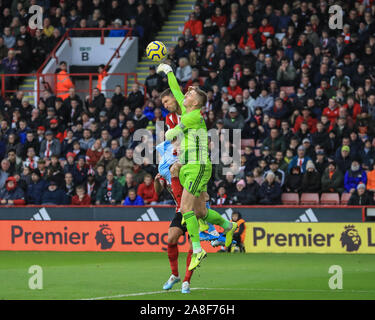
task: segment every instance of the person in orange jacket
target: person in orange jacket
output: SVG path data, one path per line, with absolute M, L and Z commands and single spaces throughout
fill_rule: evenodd
M 61 61 L 59 65 L 59 69 L 61 69 L 57 72 L 56 81 L 56 95 L 64 100 L 69 96 L 69 89 L 74 87 L 74 85 L 69 76 L 67 72 L 67 64 L 65 61 Z
M 105 68 L 105 66 L 106 65 L 103 64 L 99 65 L 98 70 L 99 75 L 98 76 L 97 88 L 101 91 L 102 89 L 102 82 L 103 80 L 108 74 Z
M 367 171 L 367 182 L 366 187 L 367 191 L 371 192 L 373 195 L 375 192 L 375 162 L 371 171 Z
M 245 221 L 242 217 L 240 213 L 241 212 L 235 211 L 232 214 L 232 218 L 231 222 L 236 222 L 238 226 L 236 230 L 233 235 L 233 240 L 237 241 L 237 245 L 240 249 L 240 252 L 245 252 L 244 242 L 245 240 L 246 230 L 246 226 Z M 228 246 L 228 252 L 232 251 L 231 250 L 232 244 L 229 248 Z

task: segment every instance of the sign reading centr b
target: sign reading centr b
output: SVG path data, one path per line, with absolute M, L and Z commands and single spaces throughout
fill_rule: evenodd
M 358 223 L 354 224 L 344 223 L 247 223 L 245 243 L 246 252 L 272 252 L 301 253 L 371 253 L 375 254 L 375 225 L 372 223 Z
M 101 43 L 101 37 L 71 37 L 71 51 L 72 55 L 71 58 L 70 65 L 75 65 L 96 66 L 107 63 L 113 54 L 120 44 L 123 38 L 117 37 L 106 37 L 104 43 Z M 127 40 L 124 44 L 120 49 L 120 55 L 123 55 L 127 48 Z

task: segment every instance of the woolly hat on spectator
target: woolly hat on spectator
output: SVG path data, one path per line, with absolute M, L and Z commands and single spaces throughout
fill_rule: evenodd
M 66 155 L 66 158 L 71 157 L 75 158 L 76 154 L 72 152 L 68 152 Z
M 105 111 L 101 111 L 99 114 L 100 117 L 105 117 L 106 116 L 106 112 Z
M 41 173 L 39 169 L 35 169 L 35 171 L 34 169 L 32 173 L 38 175 L 40 177 L 41 177 Z
M 54 118 L 55 119 L 51 119 L 50 121 L 50 124 L 58 124 L 58 120 Z
M 252 171 L 248 171 L 250 172 L 246 172 L 245 175 L 245 176 L 254 177 L 254 175 Z
M 45 131 L 46 130 L 44 126 L 39 126 L 37 129 L 37 131 Z
M 300 145 L 297 150 L 300 151 L 300 150 L 305 151 L 305 147 L 302 145 Z
M 366 189 L 366 185 L 363 183 L 359 183 L 357 186 L 357 190 L 359 190 L 361 188 Z
M 53 132 L 51 130 L 47 130 L 45 133 L 46 136 L 51 135 L 53 135 Z
M 307 142 L 307 143 L 311 143 L 309 139 L 307 138 L 305 138 L 305 140 L 304 138 L 302 142 L 303 144 Z
M 313 168 L 315 171 L 315 166 L 313 162 L 310 160 L 309 160 L 306 165 L 306 169 L 308 169 Z
M 229 108 L 229 112 L 237 112 L 237 108 L 233 106 Z
M 236 186 L 241 185 L 245 187 L 246 185 L 245 181 L 242 179 L 238 181 L 236 185 Z
M 341 149 L 341 151 L 345 151 L 350 152 L 350 147 L 348 146 L 343 146 Z

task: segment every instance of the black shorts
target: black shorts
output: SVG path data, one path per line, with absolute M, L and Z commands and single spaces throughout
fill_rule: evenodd
M 182 214 L 179 212 L 177 212 L 175 216 L 171 222 L 169 227 L 175 227 L 180 228 L 183 232 L 184 235 L 187 231 L 186 225 L 183 226 L 181 223 L 182 219 Z

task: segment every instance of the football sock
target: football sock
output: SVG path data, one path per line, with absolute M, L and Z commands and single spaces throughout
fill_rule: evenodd
M 209 223 L 220 226 L 226 231 L 230 230 L 231 228 L 231 222 L 230 222 L 222 217 L 218 212 L 212 209 L 207 209 L 207 213 L 205 217 L 203 219 Z
M 179 274 L 178 269 L 178 255 L 179 253 L 177 244 L 168 244 L 167 251 L 171 269 L 173 275 L 177 277 L 178 277 Z
M 190 284 L 190 280 L 192 276 L 194 270 L 189 271 L 188 268 L 190 264 L 191 260 L 191 255 L 192 257 L 193 251 L 191 250 L 189 250 L 187 257 L 186 264 L 186 268 L 185 277 L 183 281 L 188 281 Z
M 171 186 L 173 194 L 174 197 L 178 207 L 180 207 L 182 194 L 183 190 L 183 188 L 178 177 L 174 177 L 172 178 L 171 179 Z
M 201 252 L 200 238 L 199 235 L 199 224 L 197 219 L 194 213 L 194 211 L 191 211 L 184 213 L 183 216 L 186 222 L 186 227 L 188 231 L 190 238 L 192 242 L 193 249 L 193 253 L 197 253 Z

